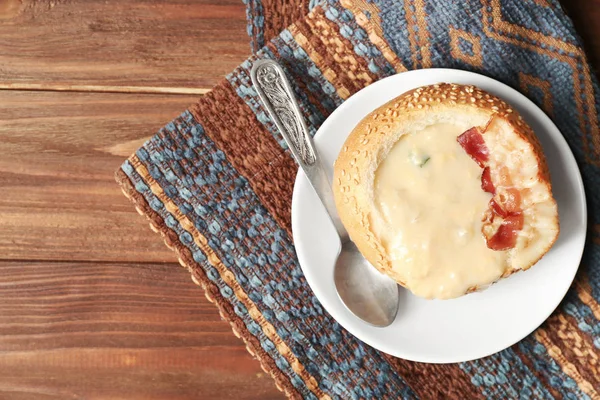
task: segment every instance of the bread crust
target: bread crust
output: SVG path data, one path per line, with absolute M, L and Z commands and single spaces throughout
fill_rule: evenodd
M 481 121 L 501 120 L 508 124 L 516 136 L 524 141 L 524 147 L 529 147 L 528 154 L 535 159 L 538 168 L 537 179 L 542 189 L 548 191 L 551 201 L 550 207 L 556 208 L 556 204 L 551 195 L 551 185 L 548 167 L 539 141 L 531 128 L 526 124 L 518 113 L 502 100 L 476 87 L 444 83 L 416 88 L 401 95 L 368 114 L 354 129 L 348 137 L 334 165 L 333 189 L 337 210 L 351 238 L 368 261 L 381 272 L 390 276 L 403 286 L 411 288 L 394 269 L 384 247 L 373 231 L 371 223 L 373 182 L 376 169 L 389 150 L 409 129 L 428 119 L 433 115 L 451 113 L 462 118 L 472 118 L 475 123 L 471 126 L 480 126 Z M 515 272 L 527 269 L 537 262 L 550 248 L 556 240 L 559 231 L 558 212 L 550 223 L 551 229 L 541 248 L 525 262 L 509 262 L 501 278 L 505 278 Z M 488 282 L 478 287 L 471 287 L 465 293 L 476 291 L 486 287 L 493 282 Z M 518 259 L 511 255 L 510 260 Z

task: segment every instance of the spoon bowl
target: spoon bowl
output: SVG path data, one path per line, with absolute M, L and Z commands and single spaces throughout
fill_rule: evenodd
M 365 259 L 352 241 L 348 241 L 343 244 L 334 269 L 334 280 L 338 295 L 347 308 L 360 318 L 374 326 L 384 327 L 390 325 L 395 319 L 398 309 L 399 286 L 391 279 L 378 271 Z

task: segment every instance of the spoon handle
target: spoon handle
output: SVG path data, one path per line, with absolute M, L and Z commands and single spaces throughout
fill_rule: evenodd
M 348 238 L 348 234 L 340 220 L 335 205 L 332 190 L 326 173 L 320 162 L 320 158 L 309 135 L 306 123 L 301 113 L 291 86 L 279 64 L 272 60 L 260 60 L 255 63 L 251 72 L 252 81 L 269 115 L 283 136 L 295 159 L 302 169 L 327 211 L 343 244 Z

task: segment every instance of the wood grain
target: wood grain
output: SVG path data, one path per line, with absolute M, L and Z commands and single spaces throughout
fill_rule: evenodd
M 0 398 L 64 399 L 69 398 L 104 399 L 252 399 L 279 399 L 283 397 L 272 381 L 246 351 L 242 341 L 232 335 L 228 324 L 220 319 L 215 307 L 206 300 L 201 290 L 191 283 L 188 273 L 177 264 L 170 264 L 52 263 L 0 262 L 0 299 L 0 355 Z
M 0 83 L 4 83 L 4 87 L 25 88 L 30 85 L 49 90 L 72 85 L 92 85 L 100 88 L 120 86 L 137 87 L 146 92 L 153 87 L 166 87 L 173 91 L 178 89 L 209 88 L 213 86 L 251 53 L 246 31 L 245 8 L 241 0 L 33 0 L 0 0 Z
M 175 261 L 175 257 L 121 193 L 113 178 L 114 170 L 135 150 L 169 120 L 179 114 L 249 54 L 243 3 L 236 0 L 226 1 L 0 0 L 0 183 L 5 192 L 0 202 L 0 260 L 0 281 L 0 399 L 54 399 L 75 398 L 98 399 L 279 399 L 283 397 L 217 312 L 178 264 L 154 264 Z M 82 260 L 77 262 L 54 262 L 42 260 Z
M 0 259 L 45 260 L 83 260 L 153 262 L 174 262 L 176 258 L 155 233 L 151 232 L 144 218 L 139 216 L 115 183 L 113 175 L 122 162 L 168 121 L 175 117 L 196 100 L 196 96 L 0 91 L 0 184 L 3 190 L 0 203 Z

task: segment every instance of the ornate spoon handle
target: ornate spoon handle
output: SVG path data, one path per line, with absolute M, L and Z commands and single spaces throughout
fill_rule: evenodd
M 325 171 L 321 165 L 319 155 L 315 148 L 297 103 L 295 96 L 282 68 L 274 60 L 260 60 L 255 63 L 251 72 L 252 81 L 267 111 L 277 126 L 289 147 L 296 161 L 301 167 L 327 211 L 343 243 L 348 239 L 348 235 L 339 218 L 335 205 L 331 186 Z

